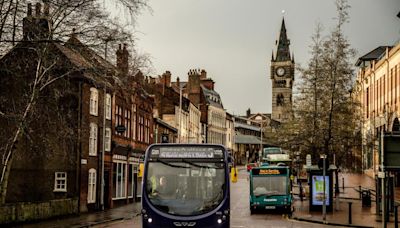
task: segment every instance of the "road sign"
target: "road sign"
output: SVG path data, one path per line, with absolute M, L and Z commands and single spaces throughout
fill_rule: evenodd
M 310 167 L 312 164 L 311 160 L 311 156 L 312 155 L 308 154 L 306 156 L 306 166 Z

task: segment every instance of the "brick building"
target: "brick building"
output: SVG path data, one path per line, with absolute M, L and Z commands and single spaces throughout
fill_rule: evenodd
M 188 82 L 182 82 L 178 81 L 172 84 L 176 85 L 179 84 L 182 88 L 182 92 L 190 101 L 193 105 L 199 109 L 201 114 L 200 121 L 201 126 L 200 127 L 201 142 L 221 144 L 226 146 L 226 136 L 227 132 L 226 123 L 226 112 L 222 105 L 222 101 L 218 92 L 214 90 L 214 86 L 215 82 L 211 78 L 207 78 L 207 72 L 204 70 L 199 70 L 193 69 L 188 72 Z
M 74 33 L 65 44 L 52 39 L 49 28 L 52 24 L 46 9 L 42 15 L 40 3 L 36 5 L 36 14 L 32 15 L 32 6 L 28 4 L 27 15 L 23 22 L 23 39 L 0 59 L 0 91 L 1 109 L 0 122 L 7 130 L 1 131 L 1 144 L 5 146 L 17 127 L 19 117 L 28 102 L 36 72 L 40 69 L 46 69 L 41 72 L 47 81 L 39 85 L 50 84 L 37 94 L 38 98 L 17 145 L 9 179 L 8 193 L 6 198 L 7 206 L 0 209 L 8 215 L 0 218 L 0 223 L 5 223 L 26 220 L 39 219 L 112 207 L 132 202 L 140 191 L 140 180 L 137 176 L 137 166 L 147 146 L 153 142 L 153 98 L 143 89 L 144 77 L 140 72 L 133 77 L 128 74 L 128 56 L 126 47 L 120 47 L 117 53 L 117 67 L 105 60 L 79 41 Z M 26 208 L 23 204 L 29 204 L 29 209 L 36 212 L 30 217 L 17 217 L 15 207 Z M 0 153 L 4 154 L 4 148 L 0 148 Z M 38 68 L 40 62 L 42 68 Z
M 32 12 L 32 6 L 28 4 L 27 16 L 23 19 L 23 41 L 19 43 L 9 52 L 0 59 L 0 70 L 2 110 L 7 114 L 1 117 L 0 122 L 10 131 L 2 130 L 3 140 L 9 139 L 18 123 L 18 118 L 9 118 L 9 115 L 20 115 L 28 103 L 29 95 L 36 91 L 37 99 L 21 136 L 18 142 L 12 164 L 6 201 L 10 207 L 4 210 L 10 212 L 9 217 L 1 222 L 9 222 L 23 220 L 40 219 L 99 208 L 99 166 L 101 150 L 100 146 L 103 142 L 99 129 L 107 128 L 111 126 L 110 118 L 104 121 L 106 113 L 111 114 L 109 107 L 102 102 L 112 93 L 112 85 L 106 76 L 111 76 L 115 74 L 116 68 L 104 60 L 88 61 L 86 57 L 99 57 L 85 47 L 72 35 L 71 39 L 63 46 L 59 41 L 52 40 L 50 30 L 52 23 L 48 16 L 48 6 L 41 14 L 41 6 L 38 2 L 34 16 Z M 29 203 L 29 209 L 37 212 L 31 216 L 21 218 L 13 214 L 12 205 L 17 206 Z M 49 85 L 41 90 L 31 90 L 36 76 L 40 76 L 43 80 L 37 86 Z M 4 104 L 14 104 L 13 110 L 8 106 Z M 6 145 L 7 141 L 1 144 Z

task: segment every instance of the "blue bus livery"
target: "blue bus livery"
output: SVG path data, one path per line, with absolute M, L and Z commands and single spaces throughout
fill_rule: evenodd
M 142 227 L 180 227 L 184 226 L 191 227 L 229 227 L 230 223 L 230 192 L 228 156 L 226 149 L 222 145 L 204 144 L 154 144 L 147 149 L 144 164 L 144 173 L 142 187 Z

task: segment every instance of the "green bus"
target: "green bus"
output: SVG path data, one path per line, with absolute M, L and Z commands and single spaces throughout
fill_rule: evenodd
M 252 215 L 256 210 L 281 210 L 287 213 L 291 213 L 292 209 L 291 208 L 292 201 L 290 175 L 290 170 L 289 166 L 280 166 L 273 165 L 269 166 L 264 166 L 252 168 L 250 172 L 250 211 Z

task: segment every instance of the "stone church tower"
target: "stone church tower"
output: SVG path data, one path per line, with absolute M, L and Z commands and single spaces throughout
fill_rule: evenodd
M 276 42 L 277 47 L 276 51 L 276 55 L 274 57 L 274 52 L 272 52 L 272 56 L 270 70 L 270 74 L 272 82 L 272 119 L 276 120 L 280 122 L 285 122 L 291 119 L 291 115 L 292 103 L 292 99 L 294 76 L 294 72 L 295 66 L 293 53 L 291 57 L 289 47 L 290 41 L 287 37 L 284 18 L 282 22 L 279 38 Z

